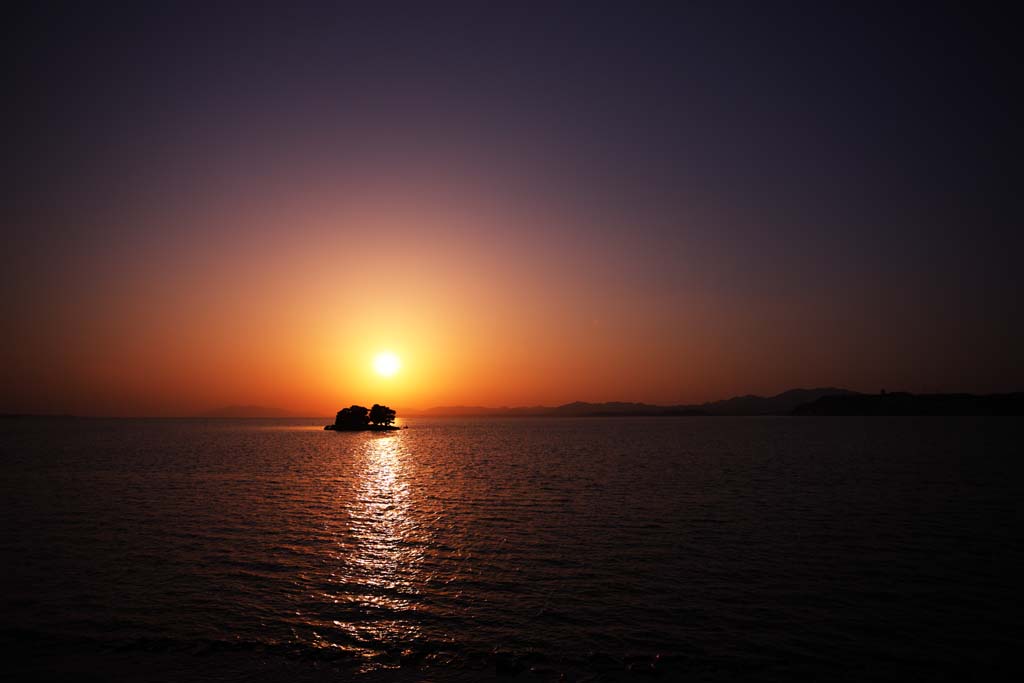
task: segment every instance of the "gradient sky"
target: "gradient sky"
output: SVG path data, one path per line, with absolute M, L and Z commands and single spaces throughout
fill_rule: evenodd
M 228 404 L 259 404 L 324 415 L 353 402 L 398 406 L 557 404 L 574 400 L 685 403 L 806 386 L 923 391 L 1003 391 L 1024 389 L 1019 150 L 1015 41 L 1004 18 L 942 11 L 838 10 L 811 3 L 772 9 L 714 2 L 715 10 L 640 3 L 573 9 L 421 5 L 371 13 L 288 3 L 276 10 L 170 3 L 163 9 L 77 3 L 28 8 L 7 23 L 9 86 L 5 181 L 0 412 L 66 412 L 89 415 L 186 415 Z M 390 380 L 372 375 L 371 357 L 382 349 L 399 354 L 404 369 Z

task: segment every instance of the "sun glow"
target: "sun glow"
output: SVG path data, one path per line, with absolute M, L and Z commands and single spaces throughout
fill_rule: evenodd
M 390 352 L 382 352 L 375 357 L 373 362 L 374 370 L 380 375 L 387 377 L 395 375 L 399 370 L 401 366 L 401 361 L 396 355 Z

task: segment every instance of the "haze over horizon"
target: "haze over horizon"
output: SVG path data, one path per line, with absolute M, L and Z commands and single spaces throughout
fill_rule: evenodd
M 1016 188 L 1015 78 L 1004 17 L 935 7 L 925 13 L 821 7 L 755 8 L 736 16 L 667 6 L 589 11 L 427 7 L 390 12 L 309 6 L 268 9 L 90 6 L 26 7 L 9 25 L 15 101 L 5 184 L 0 413 L 70 413 L 82 415 L 189 415 L 225 405 L 271 405 L 296 413 L 326 416 L 353 401 L 419 409 L 447 405 L 524 406 L 617 400 L 682 406 L 747 394 L 770 396 L 795 387 L 836 386 L 858 391 L 1005 392 L 1024 389 L 1024 317 L 1020 313 L 1019 253 L 1024 246 Z M 401 362 L 388 375 L 374 363 L 385 351 Z

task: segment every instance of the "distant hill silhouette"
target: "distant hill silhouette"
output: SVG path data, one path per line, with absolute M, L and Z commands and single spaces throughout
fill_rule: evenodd
M 791 414 L 805 416 L 973 416 L 977 415 L 996 416 L 1024 416 L 1024 393 L 996 394 L 991 395 L 883 393 L 871 395 L 864 394 L 836 396 L 824 396 L 795 408 Z
M 232 405 L 204 412 L 195 417 L 218 418 L 273 418 L 296 417 L 299 416 L 289 411 L 278 408 L 254 405 Z
M 830 388 L 795 389 L 770 397 L 749 395 L 700 404 L 662 406 L 644 403 L 622 402 L 591 403 L 578 401 L 555 407 L 540 406 L 491 408 L 476 406 L 448 406 L 408 413 L 423 416 L 535 417 L 539 416 L 564 417 L 642 416 L 755 415 L 783 415 L 791 413 L 796 407 L 825 396 L 838 395 L 857 395 L 848 389 Z
M 826 396 L 850 396 L 859 394 L 845 389 L 830 387 L 809 389 L 792 389 L 772 397 L 762 397 L 754 395 L 747 395 L 703 404 L 699 406 L 709 414 L 716 415 L 775 415 L 788 414 L 801 405 Z

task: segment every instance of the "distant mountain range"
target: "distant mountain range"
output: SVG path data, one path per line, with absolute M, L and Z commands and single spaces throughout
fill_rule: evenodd
M 804 416 L 841 415 L 858 416 L 884 415 L 889 416 L 973 416 L 977 415 L 1000 416 L 1024 416 L 1024 393 L 993 394 L 989 395 L 884 393 L 886 394 L 855 394 L 823 396 L 812 402 L 803 404 L 794 409 L 792 414 Z
M 793 389 L 771 397 L 749 395 L 699 404 L 663 406 L 643 403 L 619 402 L 592 403 L 584 402 L 574 402 L 555 407 L 538 406 L 493 408 L 474 406 L 444 406 L 421 411 L 403 411 L 402 416 L 503 416 L 516 417 L 539 416 L 564 417 L 725 415 L 741 416 L 760 415 L 783 415 L 792 413 L 796 408 L 827 396 L 850 396 L 859 394 L 845 389 L 829 387 L 810 389 Z
M 865 394 L 835 387 L 794 389 L 769 397 L 747 395 L 711 402 L 665 406 L 632 402 L 614 402 L 594 403 L 578 401 L 554 407 L 544 406 L 510 407 L 444 406 L 421 410 L 399 410 L 400 417 L 458 416 L 463 417 L 586 417 L 671 416 L 748 416 L 771 415 L 821 416 L 832 415 L 947 415 L 995 415 L 1024 416 L 1024 392 L 985 395 L 963 394 L 913 394 L 900 392 L 875 394 Z M 314 416 L 273 407 L 254 405 L 232 405 L 203 412 L 194 416 L 198 418 L 297 418 Z M 67 419 L 70 415 L 0 414 L 0 418 L 58 417 Z

